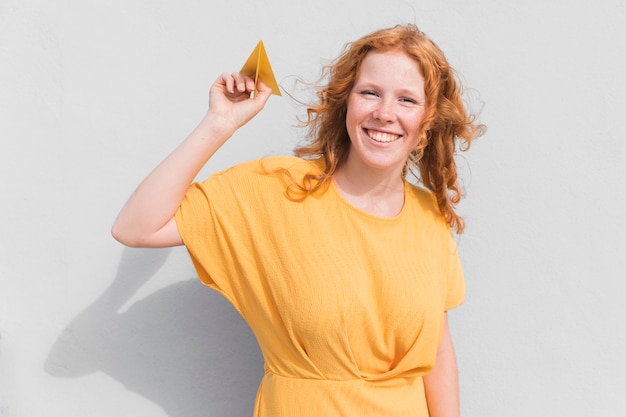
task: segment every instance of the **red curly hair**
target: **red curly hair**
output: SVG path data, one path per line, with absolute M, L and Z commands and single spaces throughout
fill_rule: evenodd
M 461 150 L 468 150 L 472 140 L 482 135 L 486 127 L 477 123 L 475 117 L 468 115 L 462 100 L 462 92 L 453 70 L 448 63 L 442 50 L 414 25 L 399 25 L 394 27 L 378 30 L 347 45 L 343 52 L 334 63 L 324 68 L 323 73 L 329 81 L 317 94 L 319 102 L 307 108 L 307 119 L 303 126 L 308 127 L 311 139 L 308 143 L 296 148 L 294 152 L 296 156 L 307 158 L 325 158 L 324 171 L 316 173 L 309 173 L 301 184 L 293 183 L 304 197 L 325 188 L 330 182 L 335 171 L 346 161 L 350 147 L 350 141 L 346 127 L 346 117 L 348 98 L 359 72 L 362 61 L 370 51 L 383 51 L 400 48 L 418 62 L 425 80 L 425 92 L 427 99 L 427 113 L 420 126 L 420 143 L 407 160 L 404 174 L 417 171 L 416 177 L 434 194 L 439 208 L 450 227 L 462 234 L 464 226 L 463 219 L 457 215 L 454 209 L 462 194 L 458 181 L 454 157 L 457 144 Z

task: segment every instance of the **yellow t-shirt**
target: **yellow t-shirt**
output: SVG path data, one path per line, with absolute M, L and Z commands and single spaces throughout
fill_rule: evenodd
M 287 168 L 296 179 L 319 167 L 316 163 L 293 157 L 273 157 L 238 165 L 191 186 L 176 215 L 178 227 L 202 282 L 223 294 L 243 316 L 256 336 L 265 359 L 265 374 L 258 391 L 255 408 L 255 417 L 349 416 L 428 417 L 422 377 L 433 368 L 442 328 L 444 312 L 462 303 L 465 292 L 464 280 L 453 237 L 430 192 L 407 183 L 404 209 L 395 218 L 380 218 L 364 212 L 347 203 L 332 184 L 326 191 L 297 202 L 285 196 L 287 182 L 283 175 L 267 173 L 278 168 Z

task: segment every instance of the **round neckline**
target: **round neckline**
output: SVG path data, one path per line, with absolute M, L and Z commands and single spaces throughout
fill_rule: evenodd
M 333 178 L 330 182 L 330 187 L 342 204 L 343 205 L 352 211 L 355 212 L 361 216 L 378 221 L 391 222 L 395 221 L 401 218 L 406 210 L 407 203 L 408 189 L 408 184 L 406 180 L 403 180 L 404 194 L 404 199 L 402 207 L 398 214 L 394 216 L 390 217 L 380 216 L 370 213 L 355 206 L 346 199 L 341 193 L 337 187 Z

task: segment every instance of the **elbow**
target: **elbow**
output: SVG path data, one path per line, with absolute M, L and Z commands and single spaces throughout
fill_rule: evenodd
M 169 229 L 169 235 L 167 228 L 160 229 L 155 232 L 147 232 L 140 228 L 121 224 L 117 222 L 111 227 L 111 234 L 114 239 L 125 246 L 133 248 L 156 248 L 169 247 L 183 245 L 183 241 L 178 233 L 177 229 Z
M 159 248 L 183 245 L 183 242 L 178 231 L 174 218 L 172 218 L 163 226 L 159 228 L 155 228 L 145 224 L 139 219 L 123 219 L 117 218 L 111 229 L 111 234 L 113 238 L 125 246 L 135 248 Z
M 139 247 L 139 243 L 137 239 L 133 237 L 131 233 L 128 233 L 127 229 L 120 225 L 117 220 L 113 225 L 111 229 L 111 234 L 114 239 L 120 243 L 126 246 L 131 247 Z
M 111 234 L 114 239 L 120 243 L 126 246 L 130 246 L 128 240 L 120 230 L 114 225 L 111 229 Z

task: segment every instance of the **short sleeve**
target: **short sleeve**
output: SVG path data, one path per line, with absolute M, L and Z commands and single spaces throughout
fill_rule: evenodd
M 454 235 L 450 231 L 450 236 L 448 242 L 448 247 L 447 268 L 444 269 L 447 271 L 447 289 L 445 305 L 445 311 L 449 310 L 459 306 L 464 302 L 466 289 L 463 269 L 459 258 L 457 245 L 454 239 Z
M 234 213 L 240 212 L 238 207 L 241 203 L 234 191 L 237 187 L 231 175 L 231 169 L 214 175 L 203 182 L 192 184 L 187 191 L 175 215 L 177 226 L 201 282 L 222 294 L 240 311 L 241 303 L 238 294 L 242 294 L 240 278 L 242 274 L 237 268 L 245 246 L 244 242 L 246 233 L 242 222 L 238 222 Z
M 280 260 L 276 255 L 276 247 L 271 238 L 282 224 L 280 213 L 286 213 L 284 205 L 292 204 L 284 195 L 284 182 L 280 175 L 271 175 L 275 169 L 286 167 L 292 172 L 305 172 L 312 167 L 310 163 L 295 157 L 275 157 L 249 161 L 231 167 L 189 187 L 175 215 L 177 227 L 202 283 L 224 295 L 244 317 L 267 305 L 267 280 L 285 272 L 277 266 Z

